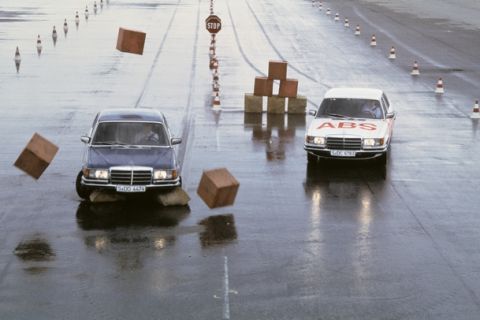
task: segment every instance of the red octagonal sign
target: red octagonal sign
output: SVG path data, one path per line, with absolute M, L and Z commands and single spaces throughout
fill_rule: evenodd
M 221 29 L 221 20 L 218 16 L 214 15 L 211 15 L 205 20 L 206 24 L 206 28 L 209 32 L 214 34 L 218 33 Z

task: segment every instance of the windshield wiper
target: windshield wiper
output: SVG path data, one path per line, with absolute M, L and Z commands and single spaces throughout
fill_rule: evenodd
M 332 117 L 341 118 L 346 118 L 346 116 L 344 115 L 337 114 L 333 113 L 329 113 L 328 116 Z
M 99 141 L 101 142 L 96 142 L 95 145 L 123 145 L 121 146 L 127 145 L 127 144 L 116 141 Z

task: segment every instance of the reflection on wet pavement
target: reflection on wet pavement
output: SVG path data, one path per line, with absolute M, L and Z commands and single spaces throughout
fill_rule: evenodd
M 48 261 L 53 260 L 55 255 L 49 243 L 45 240 L 39 237 L 36 237 L 32 239 L 20 242 L 15 249 L 14 252 L 15 255 L 24 261 Z
M 204 231 L 200 233 L 200 240 L 202 247 L 208 247 L 213 245 L 229 243 L 237 239 L 237 233 L 235 225 L 234 216 L 231 214 L 227 214 L 225 215 L 221 215 L 211 216 L 200 221 L 198 225 L 202 225 L 205 227 Z
M 131 202 L 97 203 L 81 202 L 77 210 L 77 224 L 84 230 L 104 230 L 113 229 L 121 227 L 174 227 L 190 213 L 190 208 L 187 206 L 177 206 L 165 207 L 153 202 L 139 202 L 133 201 Z
M 290 114 L 286 115 L 282 114 L 266 114 L 266 126 L 263 125 L 263 120 L 264 114 L 258 113 L 245 113 L 244 118 L 244 129 L 252 128 L 252 140 L 258 142 L 264 143 L 266 147 L 266 159 L 269 161 L 284 160 L 286 157 L 286 146 L 293 143 L 297 128 L 301 129 L 305 129 L 305 115 L 296 115 Z

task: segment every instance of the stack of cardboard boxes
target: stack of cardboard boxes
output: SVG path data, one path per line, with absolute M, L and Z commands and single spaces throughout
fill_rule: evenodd
M 307 102 L 306 97 L 297 95 L 298 89 L 298 79 L 287 79 L 287 73 L 288 63 L 285 61 L 269 61 L 268 77 L 256 77 L 253 94 L 249 93 L 245 94 L 245 112 L 250 113 L 259 113 L 263 112 L 263 97 L 267 97 L 267 112 L 281 114 L 285 113 L 285 108 L 288 104 L 287 112 L 295 114 L 305 113 Z M 273 88 L 274 80 L 280 80 L 279 92 L 275 96 L 273 93 Z

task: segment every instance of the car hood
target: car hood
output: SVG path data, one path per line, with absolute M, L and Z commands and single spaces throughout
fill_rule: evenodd
M 389 120 L 380 119 L 353 120 L 341 119 L 320 118 L 312 120 L 306 135 L 315 136 L 324 136 L 322 137 L 331 136 L 369 138 L 379 138 L 384 137 L 387 135 L 389 124 Z
M 170 169 L 175 168 L 175 156 L 173 148 L 159 148 L 155 147 L 151 148 L 136 148 L 114 147 L 92 147 L 88 149 L 87 163 L 87 167 L 94 168 L 108 168 L 114 166 L 142 166 L 160 169 Z

